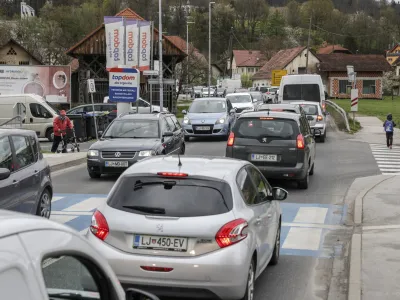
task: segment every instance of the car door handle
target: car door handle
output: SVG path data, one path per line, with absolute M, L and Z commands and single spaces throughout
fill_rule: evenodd
M 34 172 L 35 174 L 33 175 L 38 176 L 39 174 L 39 173 L 36 169 Z

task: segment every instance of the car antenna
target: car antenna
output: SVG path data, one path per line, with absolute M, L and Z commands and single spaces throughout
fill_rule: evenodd
M 180 157 L 180 155 L 178 152 L 178 166 L 181 167 L 182 165 Z

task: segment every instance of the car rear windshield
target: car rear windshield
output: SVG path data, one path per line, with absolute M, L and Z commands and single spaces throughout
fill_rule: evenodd
M 161 215 L 171 217 L 195 217 L 216 215 L 228 212 L 232 209 L 233 203 L 230 186 L 226 182 L 213 179 L 207 179 L 196 177 L 182 179 L 176 178 L 166 178 L 155 176 L 127 176 L 123 178 L 108 200 L 108 205 L 116 209 L 139 214 Z
M 262 94 L 260 93 L 253 93 L 251 94 L 254 100 L 255 99 L 258 101 L 262 100 Z
M 230 103 L 250 103 L 252 102 L 251 97 L 250 95 L 228 95 L 226 98 L 232 102 Z
M 318 107 L 317 105 L 307 104 L 301 104 L 302 107 L 305 112 L 306 115 L 318 115 Z
M 268 91 L 268 87 L 260 87 L 259 90 L 263 93 L 267 92 Z
M 227 111 L 226 101 L 224 100 L 198 100 L 194 101 L 189 109 L 189 113 L 222 113 Z
M 291 100 L 289 101 L 298 100 L 309 101 L 320 102 L 320 94 L 319 85 L 317 84 L 289 84 L 284 86 L 283 93 L 283 100 Z
M 233 131 L 236 138 L 258 139 L 266 137 L 276 140 L 295 140 L 299 132 L 298 125 L 296 121 L 292 119 L 272 118 L 263 117 L 261 118 L 246 118 L 238 119 L 234 127 Z

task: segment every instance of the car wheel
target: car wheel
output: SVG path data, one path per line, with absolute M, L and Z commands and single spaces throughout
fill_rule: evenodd
M 326 134 L 326 130 L 323 135 L 320 136 L 320 141 L 321 143 L 325 143 Z
M 255 264 L 254 260 L 252 260 L 249 268 L 248 275 L 248 279 L 245 294 L 242 300 L 252 300 L 254 299 L 254 295 L 255 277 Z
M 45 136 L 50 142 L 53 142 L 54 138 L 53 128 L 48 128 L 50 129 L 47 129 Z
M 189 142 L 190 141 L 190 137 L 186 136 L 185 135 L 184 140 L 185 142 Z
M 37 207 L 36 214 L 38 216 L 43 217 L 49 219 L 51 214 L 51 196 L 50 191 L 46 188 L 43 192 L 41 196 Z
M 305 178 L 302 179 L 298 181 L 298 187 L 301 189 L 308 189 L 309 183 L 309 171 L 307 171 Z
M 314 162 L 310 171 L 309 174 L 311 176 L 314 174 L 314 170 L 315 162 Z
M 280 243 L 281 225 L 281 221 L 277 230 L 277 231 L 275 244 L 271 260 L 270 261 L 270 265 L 277 265 L 279 260 L 280 254 Z
M 88 171 L 90 178 L 95 179 L 97 179 L 101 177 L 101 174 L 96 172 L 90 171 Z

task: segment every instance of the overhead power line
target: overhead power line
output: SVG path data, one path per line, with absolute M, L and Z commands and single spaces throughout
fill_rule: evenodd
M 365 37 L 376 36 L 376 34 L 360 35 L 348 35 L 342 34 L 331 32 L 320 27 L 314 24 L 313 23 L 313 27 L 314 27 L 320 30 L 333 35 L 345 37 L 355 37 L 353 38 L 361 37 Z

